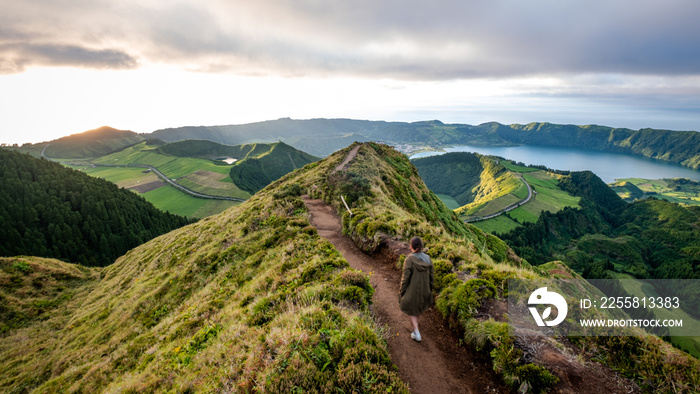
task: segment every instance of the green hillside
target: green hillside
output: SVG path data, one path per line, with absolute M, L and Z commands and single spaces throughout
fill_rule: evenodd
M 249 157 L 257 157 L 270 151 L 274 144 L 266 144 L 260 143 L 237 145 L 233 146 L 220 144 L 215 142 L 204 140 L 186 140 L 163 145 L 155 149 L 157 153 L 179 157 L 189 157 L 207 159 L 211 160 L 224 157 L 228 157 L 239 160 Z
M 555 271 L 576 275 L 555 262 L 534 272 L 500 240 L 460 221 L 422 182 L 415 167 L 402 154 L 382 144 L 357 144 L 282 177 L 241 205 L 155 239 L 126 253 L 113 265 L 90 275 L 69 300 L 39 320 L 29 320 L 19 328 L 10 328 L 0 340 L 0 387 L 3 391 L 164 392 L 409 392 L 387 353 L 387 343 L 368 306 L 374 291 L 366 274 L 349 268 L 341 254 L 310 225 L 309 212 L 300 195 L 320 198 L 342 212 L 343 232 L 368 253 L 382 253 L 390 242 L 404 242 L 414 235 L 423 236 L 436 269 L 437 311 L 463 335 L 463 344 L 478 350 L 509 386 L 535 392 L 554 385 L 554 390 L 573 391 L 572 376 L 589 379 L 591 370 L 604 371 L 603 379 L 621 381 L 612 367 L 647 391 L 667 392 L 672 388 L 694 392 L 700 389 L 700 363 L 653 337 L 580 337 L 562 341 L 548 337 L 547 345 L 534 353 L 525 339 L 509 336 L 507 323 L 483 312 L 504 302 L 507 278 L 537 278 Z M 13 297 L 28 283 L 22 276 L 41 269 L 33 262 L 9 261 L 14 279 L 1 285 Z M 358 154 L 338 171 L 338 166 L 354 148 Z M 353 214 L 348 214 L 339 196 L 344 196 Z M 403 260 L 396 256 L 385 263 L 394 266 Z
M 134 132 L 123 130 L 119 130 L 106 126 L 61 138 L 53 141 L 36 144 L 25 144 L 16 150 L 22 152 L 29 153 L 36 157 L 40 157 L 42 153 L 46 156 L 52 158 L 73 159 L 94 158 L 103 156 L 123 149 L 134 144 L 144 141 L 145 137 Z
M 527 191 L 522 182 L 495 159 L 475 153 L 456 152 L 442 155 L 416 159 L 412 161 L 418 170 L 421 177 L 433 192 L 447 195 L 455 199 L 461 206 L 460 210 L 467 216 L 478 212 L 488 203 L 497 200 L 508 200 L 504 207 L 527 196 Z M 522 195 L 523 188 L 526 195 Z
M 284 175 L 309 163 L 315 162 L 320 159 L 298 150 L 284 143 L 280 142 L 271 145 L 271 150 L 257 155 L 250 154 L 243 159 L 235 163 L 230 171 L 230 176 L 234 183 L 243 190 L 253 194 Z
M 128 147 L 120 151 L 96 159 L 62 161 L 66 165 L 97 177 L 101 177 L 140 194 L 159 209 L 190 217 L 200 218 L 216 214 L 250 197 L 256 191 L 285 174 L 308 163 L 319 159 L 281 143 L 253 144 L 230 146 L 203 140 L 189 140 L 166 144 L 148 140 Z M 154 167 L 170 180 L 193 192 L 215 197 L 214 198 L 203 198 L 191 195 L 170 184 L 153 172 L 143 168 Z M 221 200 L 216 197 L 230 198 L 238 201 Z M 231 178 L 232 174 L 236 176 L 236 182 Z
M 187 219 L 160 211 L 142 198 L 109 182 L 68 169 L 57 163 L 0 148 L 0 242 L 0 256 L 31 255 L 56 258 L 91 266 L 103 266 L 111 264 L 116 258 L 132 248 L 157 236 L 189 223 Z
M 181 215 L 200 218 L 219 213 L 240 202 L 194 197 L 170 185 L 154 173 L 144 170 L 144 166 L 155 168 L 172 181 L 194 192 L 214 196 L 244 200 L 252 195 L 235 185 L 229 175 L 231 165 L 211 158 L 203 158 L 165 154 L 163 150 L 173 150 L 178 154 L 189 142 L 178 143 L 174 148 L 168 148 L 168 145 L 156 145 L 145 142 L 129 147 L 119 152 L 98 158 L 77 167 L 88 174 L 105 178 L 140 194 L 160 209 L 177 213 Z M 248 150 L 269 150 L 270 146 L 258 144 L 260 147 Z M 194 141 L 193 144 L 209 144 L 208 142 Z

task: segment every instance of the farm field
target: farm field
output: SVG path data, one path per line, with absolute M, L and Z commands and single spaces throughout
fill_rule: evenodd
M 534 193 L 533 198 L 527 203 L 495 218 L 472 223 L 484 231 L 492 233 L 505 233 L 517 227 L 522 223 L 531 222 L 536 222 L 543 211 L 556 212 L 566 207 L 577 207 L 580 199 L 567 193 L 558 187 L 558 176 L 547 171 L 519 166 L 503 161 L 500 163 L 511 170 L 528 170 L 519 174 L 532 186 Z M 521 197 L 523 190 L 519 189 L 516 193 L 510 194 L 510 199 L 500 198 L 490 202 L 494 204 L 488 209 L 483 208 L 478 211 L 477 216 L 484 216 L 494 213 L 527 196 L 527 188 L 523 185 L 525 195 Z
M 212 200 L 193 197 L 161 181 L 157 175 L 150 171 L 146 171 L 142 168 L 126 167 L 92 167 L 88 165 L 67 165 L 70 167 L 84 172 L 92 176 L 103 178 L 125 188 L 129 189 L 139 194 L 159 209 L 183 216 L 198 218 L 202 218 L 219 213 L 228 208 L 239 204 L 233 201 L 219 200 Z M 178 182 L 187 188 L 195 183 Z
M 519 222 L 535 222 L 543 211 L 556 212 L 566 207 L 577 207 L 580 199 L 580 197 L 573 196 L 562 190 L 557 186 L 558 180 L 556 177 L 544 171 L 538 171 L 522 175 L 531 186 L 535 192 L 533 199 L 526 204 L 510 212 L 510 215 Z
M 194 197 L 176 189 L 176 188 L 167 185 L 142 194 L 143 197 L 159 209 L 187 217 L 202 218 L 216 214 L 241 203 L 232 201 L 222 200 L 213 200 Z
M 145 142 L 116 153 L 111 154 L 95 160 L 95 163 L 105 165 L 147 165 L 156 168 L 167 177 L 181 185 L 193 191 L 205 194 L 246 199 L 250 197 L 250 193 L 241 190 L 233 183 L 229 175 L 231 165 L 218 165 L 210 160 L 184 157 L 169 156 L 155 152 L 153 146 L 149 146 Z
M 501 215 L 491 219 L 475 222 L 471 224 L 485 232 L 495 234 L 506 233 L 516 228 L 521 225 L 505 215 Z
M 700 205 L 700 183 L 693 181 L 682 179 L 658 179 L 626 178 L 624 179 L 618 179 L 616 183 L 610 184 L 611 188 L 617 192 L 619 196 L 627 201 L 652 197 L 666 200 L 672 202 L 688 205 Z

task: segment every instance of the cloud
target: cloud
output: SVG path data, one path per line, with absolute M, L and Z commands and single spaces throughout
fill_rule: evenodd
M 358 0 L 350 2 L 305 0 L 207 1 L 187 1 L 169 2 L 124 0 L 119 2 L 52 0 L 21 2 L 9 2 L 0 23 L 0 54 L 15 54 L 0 63 L 7 70 L 20 70 L 28 64 L 126 68 L 149 62 L 175 64 L 198 71 L 288 75 L 353 75 L 397 79 L 440 80 L 561 74 L 608 73 L 666 75 L 697 74 L 700 69 L 700 26 L 695 19 L 700 13 L 700 3 L 695 0 L 570 0 L 513 0 L 473 1 L 457 0 Z
M 3 59 L 0 63 L 0 74 L 14 73 L 23 71 L 26 66 L 35 65 L 68 66 L 87 68 L 110 69 L 129 69 L 137 67 L 137 59 L 122 51 L 111 49 L 93 49 L 70 45 L 44 44 L 25 44 L 19 43 L 0 45 L 0 55 Z

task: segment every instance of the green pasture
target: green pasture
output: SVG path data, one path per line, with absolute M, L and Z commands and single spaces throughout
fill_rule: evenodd
M 164 185 L 157 189 L 141 194 L 145 199 L 161 210 L 188 217 L 201 218 L 217 214 L 230 207 L 239 204 L 231 201 L 197 198 L 189 195 L 169 185 Z M 95 167 L 88 165 L 71 165 L 63 163 L 64 165 L 76 169 L 92 176 L 105 179 L 125 188 L 131 188 L 144 184 L 161 180 L 154 172 L 143 173 L 144 168 L 130 167 Z M 226 186 L 222 188 L 207 188 L 185 178 L 178 181 L 181 185 L 198 192 L 214 195 L 224 195 L 245 199 L 249 198 L 250 194 L 239 189 L 227 177 L 229 182 L 220 181 L 219 183 Z
M 440 194 L 436 194 L 446 206 L 448 209 L 453 210 L 460 208 L 460 204 L 452 197 L 448 195 Z
M 485 231 L 503 233 L 518 227 L 519 223 L 536 222 L 543 211 L 556 212 L 568 206 L 573 207 L 578 207 L 580 197 L 572 196 L 558 187 L 559 180 L 553 175 L 541 169 L 522 174 L 525 180 L 530 184 L 534 191 L 533 198 L 527 203 L 508 212 L 510 218 L 506 218 L 502 215 L 498 217 L 475 223 L 476 226 Z M 503 209 L 509 205 L 504 203 L 509 201 L 518 202 L 527 196 L 527 189 L 523 184 L 522 188 L 526 192 L 521 198 L 505 200 L 492 207 Z M 499 211 L 484 207 L 478 210 L 478 216 L 486 216 L 489 211 L 494 213 Z M 502 198 L 491 201 L 495 203 Z
M 471 224 L 485 232 L 494 234 L 497 233 L 506 233 L 520 226 L 521 225 L 511 219 L 505 215 L 500 215 L 500 216 L 487 220 L 471 223 Z
M 141 195 L 161 210 L 188 217 L 202 218 L 208 216 L 219 213 L 232 206 L 240 204 L 232 201 L 197 198 L 178 190 L 171 186 L 164 186 Z
M 229 174 L 231 166 L 216 165 L 212 160 L 163 155 L 156 152 L 153 146 L 149 146 L 145 142 L 128 148 L 122 151 L 111 154 L 95 160 L 95 163 L 106 165 L 147 165 L 156 168 L 169 178 L 176 181 L 183 186 L 194 191 L 206 194 L 246 199 L 250 197 L 250 194 L 238 188 L 231 180 Z M 212 181 L 213 177 L 209 175 L 211 173 L 219 174 L 216 180 Z
M 509 206 L 518 202 L 522 200 L 522 199 L 513 194 L 509 194 L 498 198 L 494 200 L 489 201 L 482 207 L 476 212 L 471 215 L 478 216 L 487 216 L 501 211 Z
M 506 160 L 503 160 L 499 161 L 499 165 L 500 164 L 507 169 L 513 172 L 520 173 L 526 173 L 540 171 L 542 170 L 538 170 L 540 169 L 521 166 L 515 164 L 510 161 Z
M 88 167 L 81 170 L 81 171 L 92 176 L 105 179 L 114 183 L 121 187 L 130 188 L 138 185 L 156 181 L 159 180 L 158 176 L 152 172 L 144 173 L 144 168 L 122 167 Z
M 628 182 L 635 185 L 645 193 L 644 198 L 652 197 L 666 200 L 672 202 L 689 205 L 700 205 L 700 190 L 696 187 L 689 185 L 670 185 L 666 180 L 660 179 L 655 180 L 639 178 L 627 178 L 623 179 L 618 179 L 616 183 Z M 622 198 L 630 198 L 629 194 L 619 190 L 618 193 Z
M 189 189 L 200 193 L 217 196 L 225 196 L 243 199 L 247 199 L 251 197 L 251 194 L 238 188 L 236 185 L 231 182 L 227 182 L 221 181 L 220 184 L 228 186 L 226 187 L 210 187 L 197 182 L 187 177 L 178 179 L 177 183 Z

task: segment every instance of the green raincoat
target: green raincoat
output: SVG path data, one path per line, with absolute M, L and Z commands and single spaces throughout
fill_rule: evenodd
M 401 311 L 410 316 L 418 316 L 431 306 L 433 302 L 434 269 L 430 257 L 424 253 L 420 252 L 407 255 L 404 265 L 399 297 L 399 302 Z

